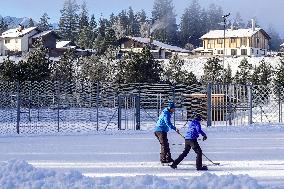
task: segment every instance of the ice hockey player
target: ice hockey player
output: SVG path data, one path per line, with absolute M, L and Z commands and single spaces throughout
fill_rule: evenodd
M 165 108 L 162 112 L 156 124 L 155 131 L 155 133 L 154 133 L 158 140 L 161 146 L 160 155 L 160 160 L 162 164 L 166 163 L 170 163 L 174 161 L 173 160 L 171 156 L 168 140 L 167 136 L 167 132 L 171 129 L 175 130 L 175 131 L 179 132 L 179 131 L 171 122 L 171 116 L 175 111 L 175 106 L 174 102 L 169 102 L 168 107 Z
M 199 170 L 208 170 L 207 166 L 203 166 L 202 163 L 202 151 L 199 145 L 197 140 L 200 133 L 203 137 L 203 141 L 207 139 L 207 138 L 206 134 L 202 131 L 200 122 L 202 119 L 200 115 L 195 113 L 194 118 L 189 124 L 188 130 L 185 136 L 185 145 L 184 150 L 174 162 L 170 165 L 172 167 L 170 168 L 176 169 L 178 164 L 186 157 L 190 150 L 192 148 L 196 154 L 196 169 Z

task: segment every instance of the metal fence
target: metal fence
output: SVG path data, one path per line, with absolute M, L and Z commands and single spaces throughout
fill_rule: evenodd
M 207 101 L 208 105 L 207 117 L 208 115 L 207 124 L 209 126 L 216 125 L 220 126 L 225 125 L 246 125 L 260 123 L 278 124 L 283 122 L 282 118 L 283 110 L 282 108 L 283 104 L 283 98 L 281 94 L 284 92 L 283 87 L 279 87 L 272 85 L 267 86 L 259 85 L 242 85 L 232 84 L 228 85 L 220 84 L 209 84 L 207 90 L 208 97 Z
M 282 88 L 246 85 L 223 85 L 211 84 L 207 86 L 195 85 L 188 86 L 181 84 L 172 85 L 166 84 L 124 84 L 81 82 L 72 83 L 46 81 L 42 82 L 0 82 L 0 134 L 28 133 L 32 134 L 43 133 L 104 131 L 110 129 L 131 130 L 153 128 L 157 119 L 163 108 L 167 106 L 169 100 L 173 100 L 176 104 L 176 111 L 173 117 L 173 122 L 178 125 L 183 125 L 192 116 L 193 112 L 197 112 L 201 113 L 208 126 L 231 125 L 247 125 L 253 123 L 282 123 L 282 101 L 281 97 L 284 92 Z

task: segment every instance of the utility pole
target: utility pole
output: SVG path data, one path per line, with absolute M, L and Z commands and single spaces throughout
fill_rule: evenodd
M 223 70 L 225 70 L 224 66 L 225 64 L 225 52 L 226 48 L 225 45 L 226 31 L 226 25 L 227 19 L 230 15 L 230 13 L 227 14 L 222 16 L 223 20 L 224 32 L 223 49 Z M 225 73 L 223 73 L 223 81 L 225 84 Z

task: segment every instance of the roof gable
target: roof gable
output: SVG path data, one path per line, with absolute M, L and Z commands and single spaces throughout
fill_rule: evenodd
M 19 28 L 16 28 L 10 29 L 2 33 L 1 37 L 4 38 L 20 37 L 21 37 L 33 31 L 34 30 L 38 30 L 37 27 L 32 27 L 28 28 L 24 28 L 24 29 L 20 31 Z
M 262 29 L 260 28 L 255 28 L 255 30 L 250 29 L 252 28 L 249 29 L 238 29 L 234 30 L 230 29 L 225 30 L 225 37 L 227 38 L 244 37 L 251 37 L 259 31 L 263 33 L 266 38 L 270 39 L 269 35 Z M 212 30 L 210 31 L 201 37 L 201 39 L 211 39 L 224 38 L 224 30 Z
M 190 52 L 190 51 L 179 47 L 170 45 L 160 42 L 156 40 L 152 40 L 154 41 L 150 44 L 152 44 L 163 49 L 174 51 L 181 52 Z M 137 42 L 143 43 L 144 44 L 148 44 L 150 43 L 150 39 L 148 38 L 138 37 L 134 37 L 128 36 L 124 38 L 126 38 L 131 39 Z

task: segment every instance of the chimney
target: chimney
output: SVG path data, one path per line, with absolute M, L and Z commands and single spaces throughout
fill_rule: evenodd
M 256 23 L 255 25 L 255 21 L 256 20 L 252 19 L 251 18 L 252 30 L 255 31 L 255 27 Z
M 231 24 L 231 30 L 234 30 L 234 24 Z
M 19 32 L 21 32 L 24 28 L 25 27 L 21 24 L 19 24 L 18 31 Z

